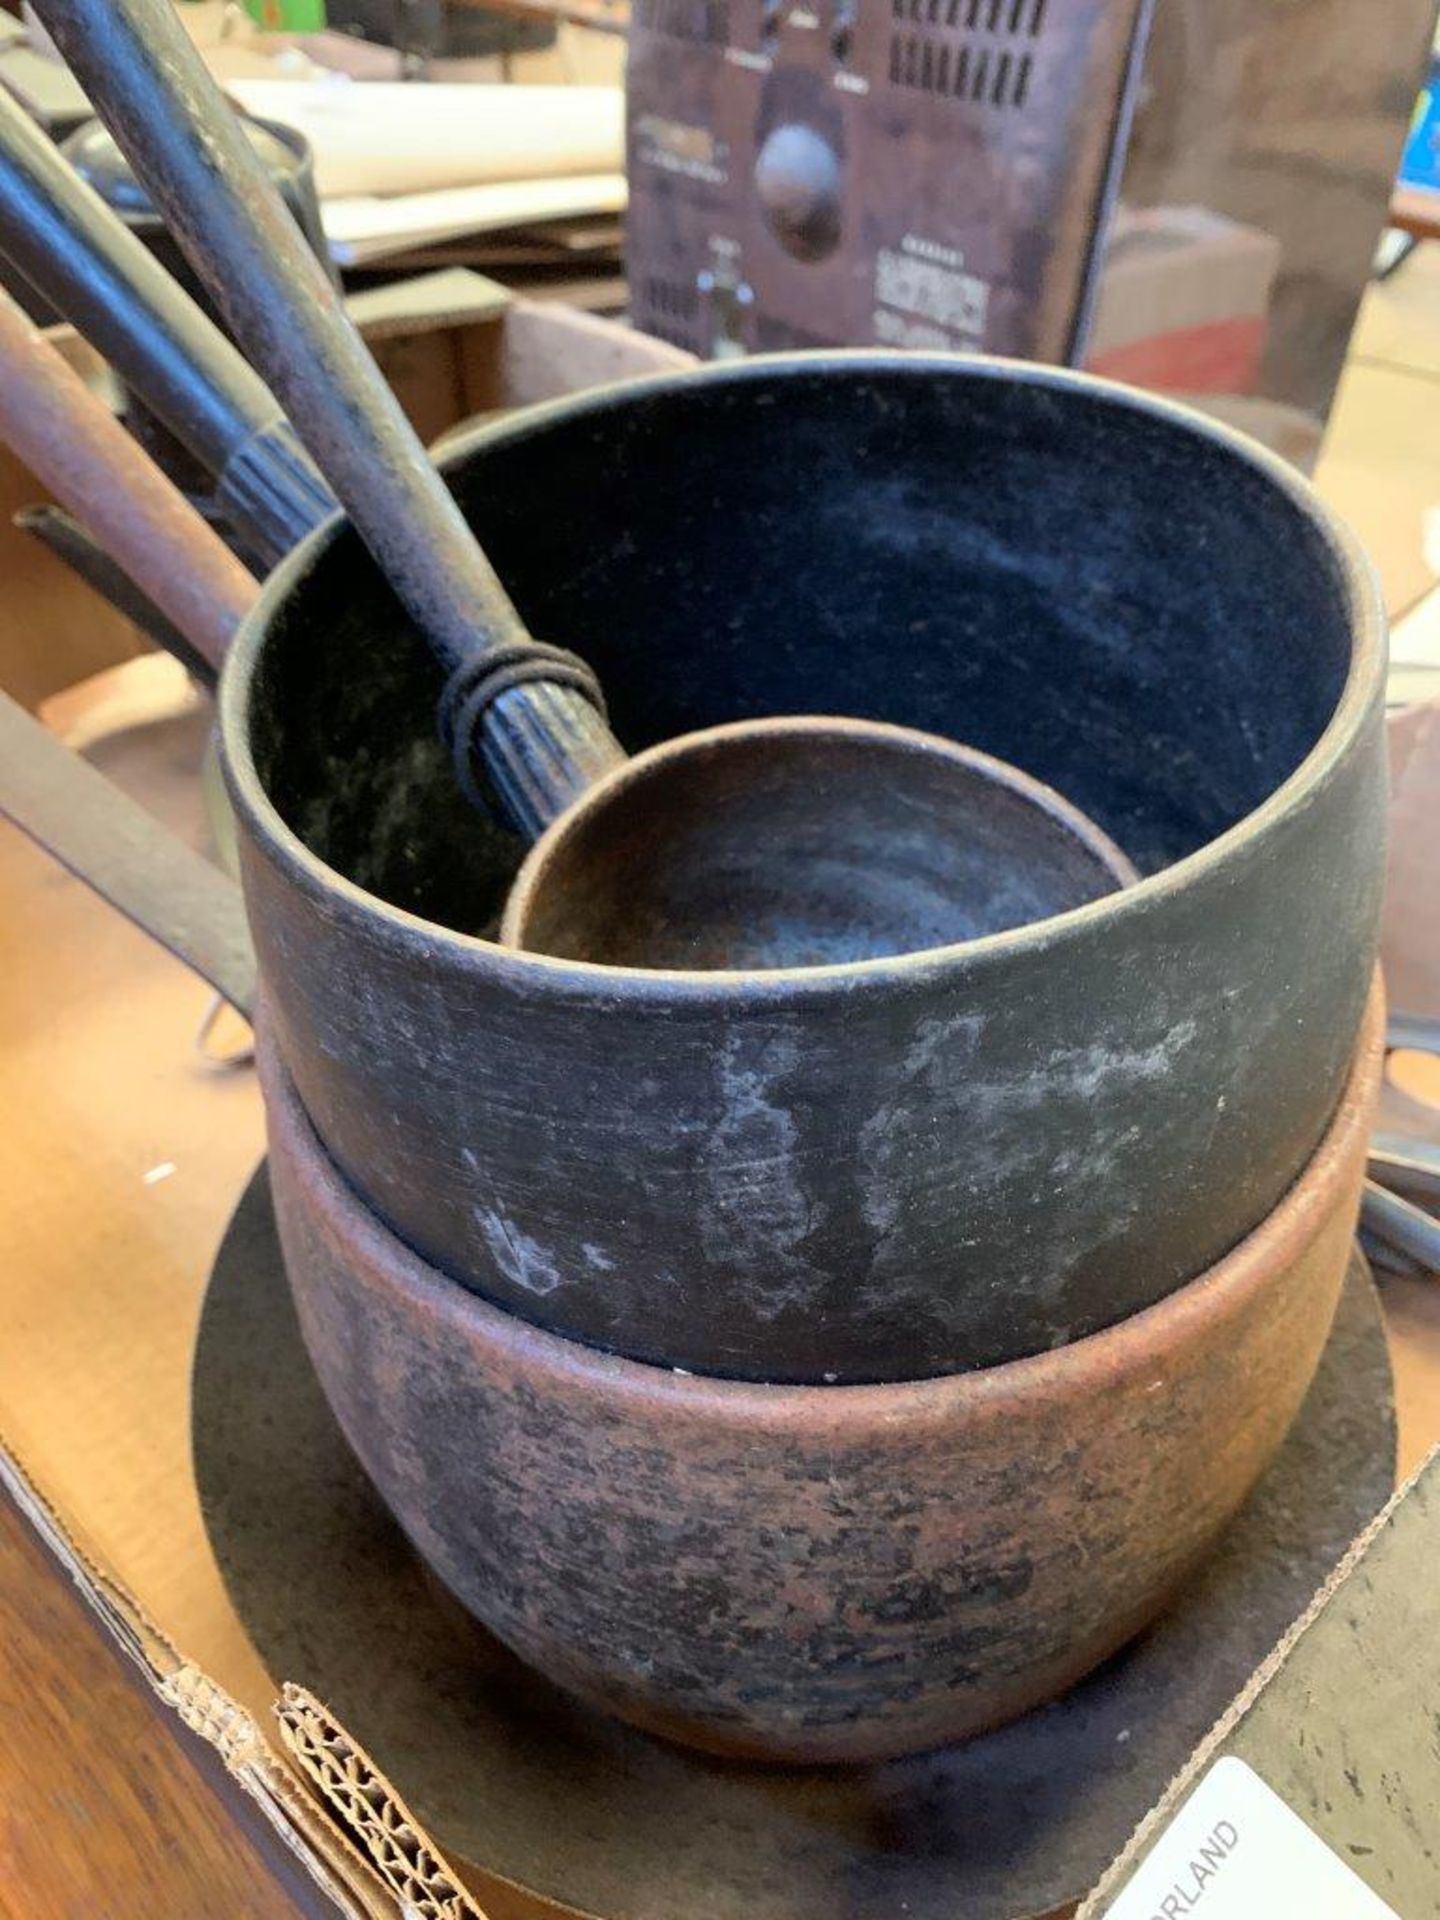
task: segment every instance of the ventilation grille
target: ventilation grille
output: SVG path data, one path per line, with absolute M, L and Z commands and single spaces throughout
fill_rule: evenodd
M 1035 58 L 1033 47 L 1043 30 L 1049 0 L 892 0 L 892 14 L 898 25 L 890 36 L 889 79 L 895 85 L 1002 109 L 1023 108 L 1029 91 Z
M 699 352 L 700 293 L 695 283 L 647 275 L 642 281 L 638 320 L 645 331 L 671 344 L 690 351 Z
M 1043 30 L 1049 0 L 892 0 L 893 18 L 923 25 L 939 26 L 951 31 L 978 32 L 1020 41 L 1037 39 Z
M 729 0 L 636 0 L 634 16 L 639 27 L 645 31 L 688 42 L 713 45 L 727 45 L 730 38 Z

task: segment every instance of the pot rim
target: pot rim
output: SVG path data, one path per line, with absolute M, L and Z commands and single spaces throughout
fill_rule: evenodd
M 598 1395 L 640 1419 L 737 1427 L 774 1436 L 867 1433 L 872 1444 L 902 1441 L 963 1422 L 1021 1417 L 1118 1387 L 1144 1370 L 1155 1373 L 1154 1391 L 1165 1389 L 1169 1357 L 1244 1311 L 1280 1268 L 1293 1264 L 1319 1239 L 1351 1181 L 1359 1185 L 1385 1053 L 1385 996 L 1378 968 L 1340 1102 L 1315 1153 L 1273 1211 L 1220 1260 L 1156 1303 L 1067 1345 L 961 1373 L 876 1384 L 764 1383 L 678 1370 L 612 1354 L 533 1324 L 464 1287 L 403 1243 L 351 1188 L 320 1142 L 284 1067 L 261 1010 L 258 1051 L 270 1132 L 291 1135 L 291 1155 L 328 1239 L 375 1272 L 437 1325 L 443 1338 L 502 1355 L 516 1371 L 565 1382 L 575 1396 Z
M 249 743 L 250 694 L 272 615 L 345 519 L 338 513 L 310 533 L 272 571 L 235 637 L 222 672 L 218 700 L 222 762 L 232 801 L 270 862 L 329 916 L 360 927 L 397 953 L 413 951 L 416 939 L 443 947 L 479 981 L 546 996 L 611 999 L 673 1013 L 677 1005 L 752 997 L 771 1009 L 874 985 L 924 990 L 960 962 L 984 964 L 1024 950 L 1043 951 L 1082 937 L 1094 926 L 1141 913 L 1222 868 L 1229 858 L 1305 809 L 1338 769 L 1366 720 L 1383 700 L 1387 628 L 1378 578 L 1356 536 L 1296 469 L 1261 443 L 1183 404 L 1087 373 L 999 357 L 841 348 L 826 352 L 765 355 L 620 381 L 519 410 L 456 439 L 439 465 L 444 472 L 482 450 L 543 434 L 554 422 L 610 413 L 618 400 L 643 404 L 682 391 L 697 380 L 726 385 L 829 372 L 1017 381 L 1110 404 L 1206 439 L 1266 478 L 1314 528 L 1328 549 L 1355 643 L 1334 713 L 1309 752 L 1259 806 L 1188 855 L 1112 894 L 1028 924 L 947 946 L 824 966 L 710 971 L 651 969 L 563 959 L 511 949 L 394 905 L 350 880 L 313 853 L 280 815 L 259 777 Z

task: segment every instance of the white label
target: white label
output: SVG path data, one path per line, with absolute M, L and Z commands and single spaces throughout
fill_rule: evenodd
M 655 115 L 643 115 L 635 125 L 637 161 L 655 169 L 718 185 L 727 184 L 728 148 L 705 127 L 668 120 Z
M 989 288 L 979 277 L 916 255 L 908 246 L 901 250 L 879 248 L 875 258 L 875 299 L 877 307 L 890 309 L 907 319 L 977 340 L 983 337 L 987 319 Z M 905 337 L 898 332 L 878 333 L 876 337 L 891 344 L 918 345 L 927 343 Z
M 1400 1920 L 1392 1908 L 1379 1898 L 1242 1759 L 1227 1755 L 1218 1761 L 1195 1789 L 1117 1901 L 1107 1909 L 1107 1920 L 1279 1920 L 1281 1916 L 1312 1916 L 1318 1920 Z

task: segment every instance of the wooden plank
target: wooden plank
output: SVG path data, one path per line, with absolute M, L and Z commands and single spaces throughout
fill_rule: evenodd
M 224 1914 L 227 1920 L 291 1920 L 292 1916 L 330 1916 L 337 1911 L 272 1842 L 267 1849 L 145 1699 L 121 1656 L 104 1641 L 81 1601 L 7 1499 L 0 1499 L 0 1865 L 0 1915 L 5 1920 L 72 1920 L 83 1913 L 115 1920 L 187 1920 L 199 1914 Z
M 1392 195 L 1389 210 L 1389 224 L 1420 239 L 1440 239 L 1440 190 L 1397 184 Z

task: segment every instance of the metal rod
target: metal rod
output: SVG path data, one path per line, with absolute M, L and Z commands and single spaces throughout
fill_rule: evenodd
M 285 420 L 277 401 L 235 347 L 50 142 L 13 98 L 0 89 L 0 251 L 34 289 L 90 342 L 226 492 L 225 504 L 254 548 L 272 565 L 309 530 L 337 511 L 335 498 Z
M 1440 1223 L 1432 1215 L 1373 1182 L 1366 1180 L 1360 1221 L 1367 1234 L 1395 1249 L 1430 1273 L 1440 1273 Z
M 69 513 L 52 505 L 25 508 L 14 515 L 14 524 L 32 536 L 155 645 L 178 660 L 195 679 L 212 691 L 219 676 L 213 663 L 204 657 L 134 580 Z
M 1374 1181 L 1403 1197 L 1433 1208 L 1440 1204 L 1440 1150 L 1427 1143 L 1396 1136 L 1383 1135 L 1372 1138 L 1369 1154 L 1369 1174 Z
M 1367 1231 L 1362 1217 L 1358 1235 L 1358 1244 L 1375 1274 L 1408 1279 L 1423 1279 L 1426 1273 L 1422 1266 L 1394 1247 L 1390 1242 Z
M 67 747 L 9 697 L 0 693 L 0 811 L 144 931 L 194 969 L 241 1012 L 249 1014 L 255 996 L 255 962 L 239 886 Z
M 1394 1011 L 1388 1015 L 1386 1040 L 1388 1048 L 1440 1053 L 1440 1018 Z

